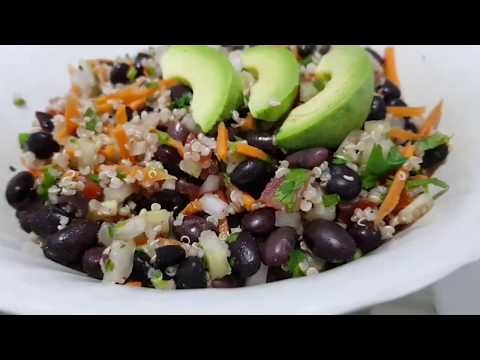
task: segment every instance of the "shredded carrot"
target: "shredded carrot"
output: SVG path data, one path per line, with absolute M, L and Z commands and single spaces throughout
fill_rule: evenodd
M 247 131 L 256 129 L 256 121 L 253 116 L 249 113 L 242 123 L 240 127 L 243 130 Z
M 396 208 L 400 201 L 401 194 L 405 187 L 406 182 L 408 178 L 408 172 L 403 167 L 398 170 L 392 183 L 390 187 L 386 197 L 381 206 L 378 212 L 375 220 L 375 224 L 377 225 Z
M 385 57 L 384 68 L 385 74 L 388 80 L 389 80 L 394 83 L 394 84 L 400 88 L 400 81 L 396 65 L 396 60 L 395 49 L 391 47 L 387 47 L 385 50 L 384 59 Z
M 141 234 L 143 235 L 138 236 L 134 239 L 137 246 L 142 246 L 147 244 L 148 242 L 148 238 L 145 234 Z
M 101 148 L 100 153 L 102 155 L 108 160 L 111 161 L 115 161 L 117 160 L 117 156 L 115 148 L 113 145 L 108 145 Z
M 152 91 L 149 89 L 142 89 L 137 86 L 133 85 L 124 88 L 116 92 L 109 95 L 105 95 L 100 97 L 95 100 L 96 105 L 106 104 L 109 100 L 121 101 L 127 103 L 131 102 L 143 97 L 147 96 Z
M 443 100 L 436 105 L 421 128 L 420 133 L 423 137 L 428 137 L 431 133 L 432 131 L 436 129 L 441 119 L 443 112 Z
M 112 105 L 108 103 L 100 103 L 102 104 L 97 104 L 95 107 L 97 113 L 99 114 L 110 113 L 114 111 L 113 105 Z
M 97 200 L 101 198 L 103 194 L 103 190 L 99 185 L 92 181 L 88 179 L 87 178 L 84 184 L 84 188 L 83 193 L 86 199 L 91 200 L 95 199 Z
M 184 158 L 184 147 L 182 143 L 172 138 L 169 138 L 168 143 L 168 145 L 176 149 L 179 155 L 183 158 Z
M 129 107 L 134 110 L 137 111 L 145 107 L 146 99 L 145 97 L 141 98 L 140 98 L 133 101 L 128 104 Z
M 126 283 L 126 286 L 134 288 L 141 288 L 142 286 L 142 282 L 138 281 L 131 281 Z
M 128 118 L 125 105 L 121 105 L 118 109 L 115 116 L 116 120 L 116 122 L 118 125 L 122 125 L 128 122 Z
M 247 144 L 239 143 L 240 144 L 236 144 L 236 152 L 245 156 L 258 159 L 263 160 L 265 161 L 269 159 L 269 155 L 262 150 Z
M 222 161 L 226 161 L 228 157 L 228 148 L 229 136 L 228 131 L 224 123 L 220 123 L 218 127 L 217 144 L 217 158 Z
M 414 199 L 407 193 L 409 192 L 405 190 L 407 189 L 404 189 L 401 194 L 398 205 L 396 207 L 392 212 L 395 216 L 396 215 L 401 211 L 407 207 L 412 203 Z
M 78 124 L 75 122 L 75 118 L 79 116 L 80 112 L 78 100 L 77 96 L 71 93 L 68 97 L 65 107 L 65 131 L 67 135 L 71 135 L 75 133 L 76 129 L 78 128 Z
M 424 108 L 426 107 L 387 107 L 387 112 L 396 117 L 402 118 L 405 117 L 421 117 L 424 113 L 426 109 Z
M 160 92 L 162 93 L 171 88 L 175 86 L 180 83 L 176 80 L 172 79 L 166 79 L 168 80 L 164 80 L 160 81 Z
M 187 205 L 183 211 L 183 214 L 189 216 L 194 215 L 202 211 L 202 206 L 199 200 L 198 199 L 191 202 Z
M 224 237 L 226 237 L 229 235 L 230 231 L 227 218 L 224 218 L 219 220 L 219 225 L 218 230 L 219 228 L 219 234 Z
M 393 139 L 403 141 L 415 141 L 423 139 L 421 134 L 417 134 L 400 128 L 392 128 L 389 133 L 390 137 Z
M 243 193 L 243 201 L 245 209 L 250 212 L 255 210 L 255 208 L 256 200 L 250 195 L 246 193 Z
M 129 159 L 130 157 L 129 152 L 127 147 L 129 142 L 129 138 L 124 129 L 122 126 L 118 126 L 113 129 L 113 134 L 118 144 L 120 155 L 123 159 Z
M 161 169 L 143 168 L 139 168 L 138 172 L 139 170 L 143 172 L 143 176 L 144 178 L 143 183 L 147 184 L 155 182 L 163 181 L 175 178 L 171 176 L 165 170 Z
M 41 171 L 37 169 L 30 169 L 29 171 L 32 175 L 33 177 L 38 178 L 42 176 L 43 175 L 42 171 Z
M 409 144 L 402 148 L 400 152 L 404 157 L 409 158 L 413 156 L 414 156 L 416 149 L 414 145 Z

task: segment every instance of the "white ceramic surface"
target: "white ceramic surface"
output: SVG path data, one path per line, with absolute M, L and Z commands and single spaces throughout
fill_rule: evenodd
M 3 275 L 0 297 L 0 310 L 26 314 L 39 313 L 114 314 L 334 314 L 350 312 L 400 297 L 420 289 L 442 278 L 462 266 L 480 258 L 480 240 L 476 229 L 480 220 L 478 179 L 480 170 L 476 162 L 480 154 L 478 142 L 479 125 L 476 95 L 480 86 L 480 69 L 477 64 L 480 54 L 480 47 L 462 46 L 397 46 L 398 65 L 407 102 L 413 105 L 425 105 L 430 108 L 441 98 L 445 99 L 446 107 L 442 130 L 454 134 L 454 151 L 447 166 L 437 175 L 450 183 L 451 191 L 438 201 L 433 211 L 412 228 L 369 256 L 318 276 L 235 290 L 213 290 L 162 292 L 145 289 L 133 289 L 117 286 L 105 286 L 80 274 L 48 261 L 20 230 L 2 195 L 0 202 L 0 271 Z M 35 110 L 42 109 L 49 98 L 64 93 L 68 87 L 66 68 L 67 63 L 77 64 L 77 59 L 104 56 L 113 56 L 141 48 L 141 46 L 0 46 L 0 189 L 4 189 L 11 175 L 8 165 L 18 165 L 17 133 L 29 127 Z M 28 102 L 28 109 L 16 109 L 12 104 L 13 94 L 21 94 Z

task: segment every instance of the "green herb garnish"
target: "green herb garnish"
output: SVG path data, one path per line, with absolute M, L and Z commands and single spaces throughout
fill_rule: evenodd
M 311 173 L 309 170 L 303 169 L 292 169 L 288 174 L 278 189 L 275 195 L 275 199 L 279 201 L 286 206 L 288 211 L 293 211 L 295 205 L 297 201 L 298 192 L 306 183 L 310 179 Z
M 174 103 L 174 107 L 177 108 L 183 108 L 188 107 L 191 103 L 193 96 L 191 93 L 188 93 L 184 95 Z
M 450 140 L 450 137 L 446 135 L 439 132 L 438 132 L 423 140 L 417 142 L 416 144 L 418 148 L 424 151 L 430 150 L 438 147 L 444 144 L 448 144 Z
M 149 89 L 154 89 L 159 88 L 159 83 L 155 81 L 151 82 L 149 82 L 145 84 L 145 87 Z
M 27 143 L 29 139 L 31 134 L 27 133 L 20 133 L 18 136 L 19 141 L 21 149 L 26 149 L 27 147 Z
M 98 184 L 100 183 L 100 179 L 98 175 L 94 174 L 90 174 L 89 177 L 90 180 Z
M 53 186 L 56 184 L 57 178 L 53 172 L 53 168 L 50 166 L 43 170 L 43 177 L 42 181 L 38 187 L 37 189 L 37 193 L 42 199 L 47 200 L 48 198 L 48 190 Z
M 389 152 L 386 159 L 384 156 L 382 146 L 378 144 L 375 144 L 368 160 L 366 168 L 362 175 L 362 186 L 366 189 L 370 189 L 376 186 L 378 179 L 400 168 L 407 160 L 399 151 L 397 147 L 393 147 Z
M 226 242 L 229 244 L 231 244 L 237 241 L 239 237 L 240 234 L 238 233 L 234 233 L 232 234 L 227 238 Z
M 13 102 L 16 107 L 23 107 L 27 105 L 25 104 L 27 104 L 25 99 L 20 97 L 16 97 L 18 98 L 15 98 Z
M 161 131 L 157 131 L 157 136 L 159 140 L 159 142 L 163 145 L 168 145 L 171 138 L 169 134 L 165 132 Z
M 289 270 L 292 274 L 294 278 L 301 277 L 305 276 L 305 273 L 301 270 L 300 265 L 303 261 L 305 261 L 306 257 L 303 251 L 299 250 L 294 250 L 290 255 L 290 257 L 287 265 Z
M 105 271 L 108 272 L 113 272 L 115 268 L 115 264 L 114 263 L 111 259 L 107 259 L 107 260 L 104 265 Z
M 114 226 L 109 226 L 108 229 L 108 234 L 110 238 L 113 238 L 115 235 L 115 230 Z
M 130 81 L 134 81 L 137 76 L 138 72 L 135 67 L 130 67 L 130 68 L 127 73 L 127 77 Z
M 449 185 L 445 182 L 437 178 L 431 178 L 429 179 L 422 179 L 408 180 L 406 184 L 407 189 L 410 190 L 419 187 L 428 187 L 428 185 L 433 185 L 444 189 L 448 189 Z
M 345 158 L 341 157 L 334 157 L 333 161 L 331 162 L 335 165 L 343 165 L 347 164 L 347 160 Z
M 306 57 L 300 61 L 300 64 L 303 65 L 307 65 L 313 61 L 313 57 L 314 56 L 310 55 Z
M 87 109 L 84 115 L 84 117 L 88 117 L 90 120 L 86 123 L 85 127 L 87 130 L 94 131 L 95 133 L 97 124 L 100 120 L 95 110 L 91 108 Z
M 339 203 L 340 203 L 341 199 L 339 195 L 337 194 L 326 194 L 328 195 L 323 195 L 322 199 L 323 203 L 323 205 L 327 208 L 335 206 Z
M 117 172 L 117 177 L 122 180 L 124 180 L 127 176 L 128 175 L 122 172 Z
M 148 76 L 151 77 L 155 77 L 156 75 L 156 69 L 153 67 L 149 66 L 145 66 L 144 69 Z

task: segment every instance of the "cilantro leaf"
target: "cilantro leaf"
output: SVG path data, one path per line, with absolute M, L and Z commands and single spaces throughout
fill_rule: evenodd
M 183 108 L 188 107 L 191 103 L 193 96 L 193 94 L 189 93 L 188 93 L 184 95 L 174 103 L 174 107 L 177 108 Z
M 291 169 L 288 174 L 276 192 L 275 199 L 285 205 L 288 211 L 293 211 L 297 198 L 298 192 L 306 183 L 310 179 L 311 173 L 309 170 L 303 169 Z
M 313 61 L 313 57 L 314 56 L 310 55 L 306 57 L 300 61 L 300 64 L 303 65 L 307 65 Z
M 170 136 L 168 133 L 161 131 L 157 131 L 157 136 L 159 140 L 159 142 L 163 145 L 167 145 L 169 144 Z
M 159 83 L 155 81 L 151 81 L 153 82 L 149 82 L 145 84 L 145 87 L 149 89 L 154 89 L 159 88 Z
M 30 134 L 28 133 L 20 133 L 18 136 L 19 141 L 21 149 L 26 149 L 28 140 L 29 140 L 30 136 Z
M 135 79 L 137 76 L 138 72 L 135 67 L 130 67 L 130 68 L 127 73 L 127 78 L 131 81 L 135 80 Z
M 378 184 L 378 180 L 376 176 L 372 175 L 363 175 L 365 176 L 361 176 L 362 186 L 363 189 L 369 190 L 377 186 Z
M 446 135 L 439 132 L 438 132 L 423 140 L 417 142 L 416 144 L 421 150 L 425 151 L 430 150 L 436 148 L 441 145 L 446 144 L 448 144 L 450 140 L 450 137 Z
M 301 277 L 305 276 L 305 273 L 301 270 L 300 265 L 303 261 L 305 261 L 306 257 L 303 251 L 299 250 L 294 250 L 290 255 L 289 260 L 287 264 L 289 270 L 292 274 L 294 278 Z
M 122 172 L 117 172 L 117 177 L 122 180 L 124 180 L 127 176 L 128 175 Z
M 448 189 L 449 185 L 443 181 L 437 178 L 432 178 L 428 179 L 419 179 L 411 180 L 407 181 L 407 182 L 406 186 L 408 190 L 415 188 L 420 187 L 431 185 L 433 185 L 444 189 Z
M 90 174 L 92 175 L 89 175 L 89 179 L 94 182 L 98 184 L 100 183 L 100 179 L 98 175 L 94 174 Z
M 107 260 L 104 265 L 105 271 L 108 272 L 113 272 L 115 268 L 115 264 L 114 263 L 111 259 L 107 259 Z
M 88 108 L 84 115 L 84 116 L 89 118 L 90 120 L 86 123 L 85 127 L 87 130 L 94 131 L 95 133 L 97 124 L 100 120 L 95 110 L 91 108 Z
M 240 234 L 238 233 L 234 233 L 232 234 L 227 238 L 226 242 L 229 244 L 231 244 L 237 241 L 239 237 Z
M 393 147 L 389 152 L 386 159 L 384 158 L 382 146 L 376 143 L 373 148 L 367 163 L 366 173 L 369 175 L 373 175 L 379 177 L 384 176 L 396 170 L 402 166 L 407 160 L 406 158 L 402 156 L 397 147 Z
M 322 199 L 323 203 L 323 205 L 327 208 L 335 206 L 341 201 L 340 196 L 337 194 L 330 194 L 326 195 L 323 195 Z
M 334 158 L 332 162 L 335 165 L 343 165 L 347 164 L 347 160 L 343 157 L 336 157 L 338 156 L 334 157 Z
M 151 77 L 155 77 L 156 75 L 156 69 L 153 67 L 149 66 L 145 66 L 144 69 L 148 76 Z

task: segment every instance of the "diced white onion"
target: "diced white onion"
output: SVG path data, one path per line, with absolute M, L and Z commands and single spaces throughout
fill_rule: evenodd
M 203 210 L 207 214 L 216 216 L 220 218 L 221 215 L 226 215 L 228 204 L 221 199 L 216 195 L 210 194 L 206 194 L 199 200 Z
M 276 220 L 276 224 L 274 224 L 278 227 L 290 227 L 294 228 L 300 235 L 303 231 L 303 228 L 300 213 L 290 213 L 282 211 L 276 211 L 275 216 Z
M 200 194 L 212 193 L 218 191 L 220 187 L 221 179 L 218 175 L 209 175 L 203 184 L 200 190 Z
M 104 276 L 103 282 L 112 283 L 123 284 L 127 280 L 131 273 L 133 268 L 133 263 L 135 248 L 135 242 L 131 240 L 126 242 L 120 241 L 114 241 L 108 250 L 109 252 L 108 258 L 101 261 L 101 265 Z M 106 265 L 108 261 L 112 264 L 110 270 Z

